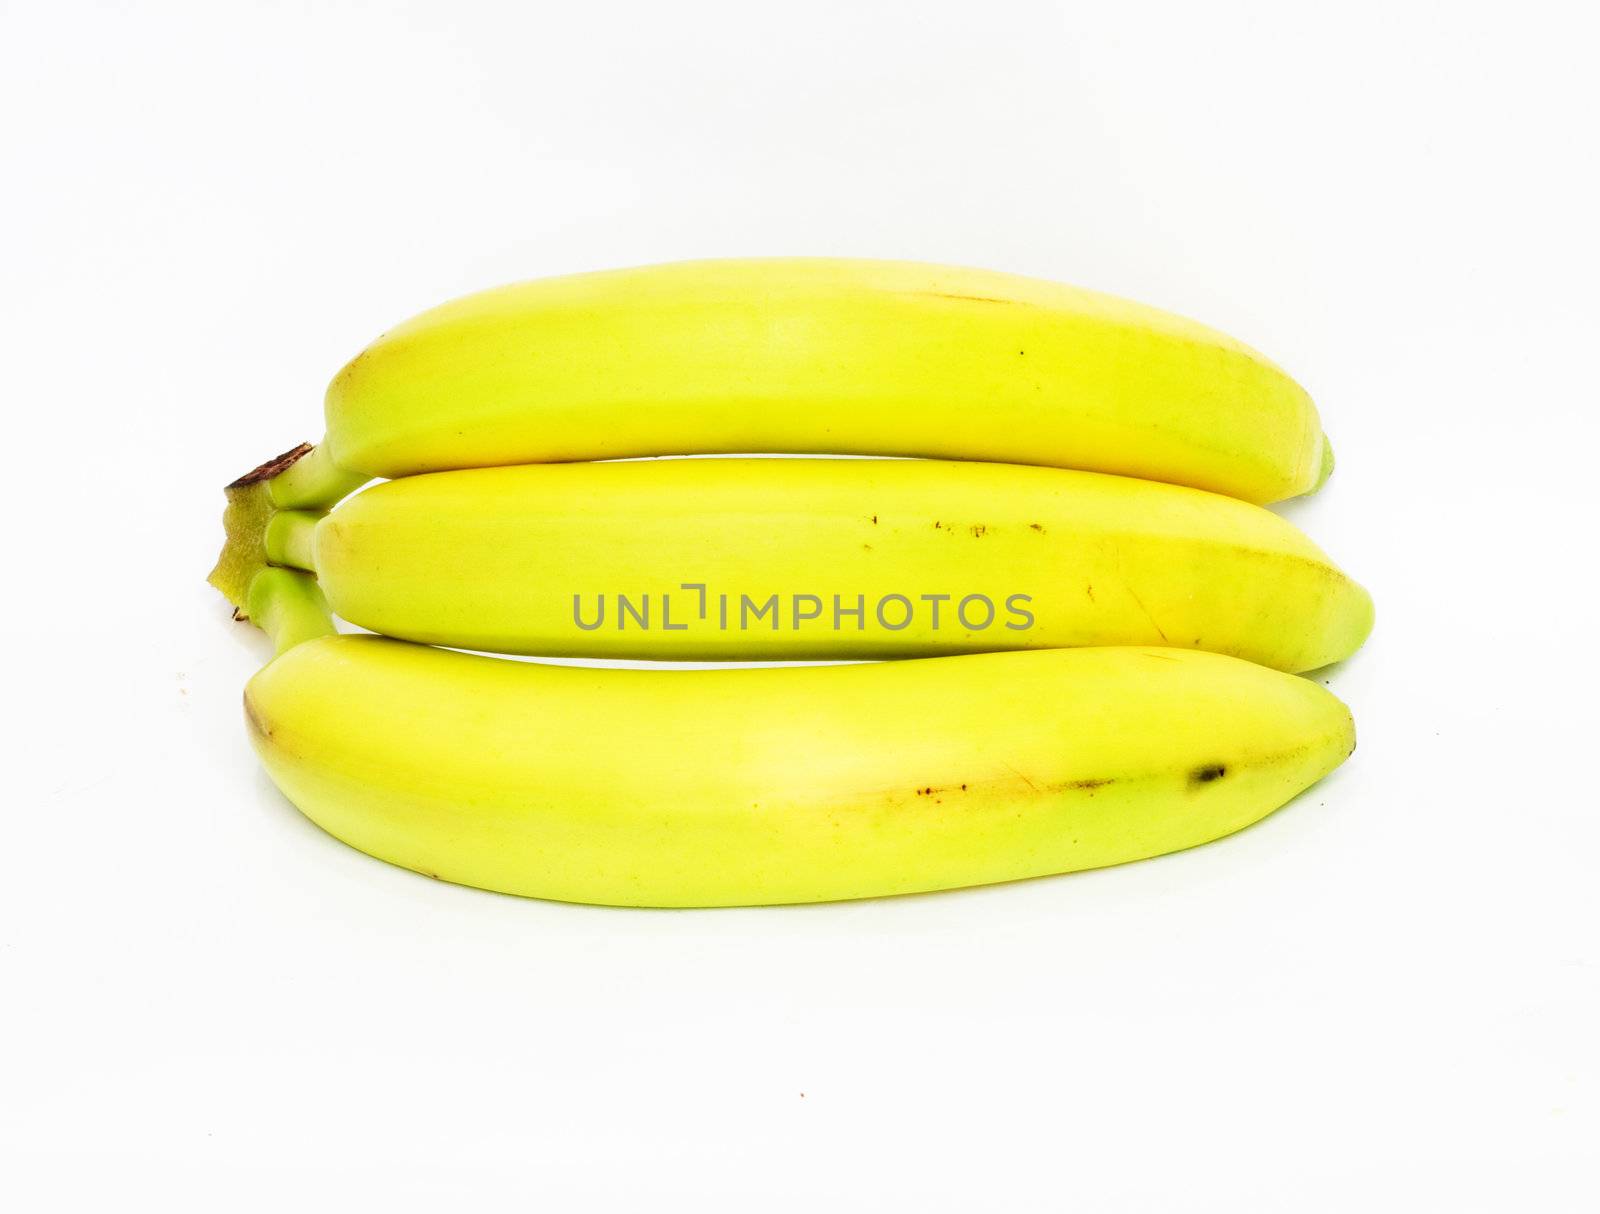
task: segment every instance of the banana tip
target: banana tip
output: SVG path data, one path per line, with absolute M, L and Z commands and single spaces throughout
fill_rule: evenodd
M 1322 441 L 1321 462 L 1318 478 L 1313 488 L 1313 492 L 1321 488 L 1327 481 L 1334 470 L 1335 460 L 1331 442 L 1324 436 Z

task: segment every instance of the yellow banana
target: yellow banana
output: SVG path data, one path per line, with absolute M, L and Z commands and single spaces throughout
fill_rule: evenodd
M 1202 648 L 1297 672 L 1349 657 L 1371 630 L 1372 600 L 1293 525 L 1264 509 L 1216 494 L 1130 478 L 1017 465 L 899 460 L 704 459 L 506 467 L 417 476 L 372 486 L 323 516 L 281 512 L 269 524 L 265 549 L 274 561 L 314 569 L 335 611 L 362 627 L 400 638 L 474 649 L 556 656 L 772 659 L 915 656 L 1003 649 L 1132 644 Z
M 250 680 L 245 698 L 251 737 L 273 780 L 305 814 L 333 835 L 374 856 L 445 880 L 548 899 L 640 906 L 709 906 L 838 900 L 991 883 L 1119 863 L 1197 845 L 1254 823 L 1338 766 L 1354 747 L 1353 725 L 1344 705 L 1315 683 L 1220 655 L 1160 648 L 1045 650 L 858 665 L 686 671 L 585 669 L 492 659 L 377 637 L 325 636 L 292 646 Z
M 539 280 L 475 294 L 431 310 L 385 333 L 339 372 L 326 393 L 326 441 L 296 466 L 279 469 L 271 492 L 280 507 L 324 507 L 366 479 L 456 468 L 661 454 L 789 452 L 908 455 L 1082 468 L 1184 484 L 1264 503 L 1311 491 L 1325 478 L 1333 462 L 1311 399 L 1284 372 L 1247 346 L 1197 323 L 1110 296 L 1016 275 L 915 263 L 818 258 L 691 262 Z

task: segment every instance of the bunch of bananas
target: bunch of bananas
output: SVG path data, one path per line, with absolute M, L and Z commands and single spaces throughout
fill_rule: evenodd
M 689 263 L 530 282 L 456 300 L 387 332 L 337 374 L 326 396 L 326 439 L 273 460 L 228 487 L 227 542 L 211 581 L 273 638 L 278 654 L 245 689 L 249 735 L 276 784 L 316 823 L 368 854 L 450 881 L 545 898 L 626 905 L 695 906 L 806 902 L 925 891 L 1103 866 L 1196 845 L 1252 824 L 1334 769 L 1355 746 L 1349 711 L 1302 672 L 1349 657 L 1372 628 L 1372 601 L 1309 539 L 1263 504 L 1318 488 L 1333 465 L 1314 405 L 1289 377 L 1251 349 L 1190 321 L 1099 294 L 1015 276 L 910 263 L 788 259 Z M 613 669 L 518 661 L 459 649 L 558 657 L 685 659 L 918 659 L 768 668 Z M 739 453 L 881 457 L 622 459 Z M 379 635 L 336 633 L 331 613 Z

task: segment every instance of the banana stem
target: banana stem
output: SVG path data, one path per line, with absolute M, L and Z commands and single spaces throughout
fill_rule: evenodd
M 302 509 L 325 510 L 361 486 L 370 478 L 363 474 L 344 469 L 335 463 L 327 445 L 323 444 L 297 449 L 299 453 L 272 474 L 267 481 L 273 505 L 281 509 Z
M 288 566 L 315 573 L 314 550 L 314 536 L 317 523 L 323 515 L 317 512 L 298 510 L 284 510 L 273 515 L 268 521 L 265 534 L 265 550 L 267 558 L 273 565 Z
M 268 566 L 253 576 L 246 599 L 249 618 L 271 638 L 277 655 L 304 641 L 333 634 L 335 630 L 330 609 L 314 578 L 305 572 Z
M 307 507 L 326 508 L 366 482 L 368 477 L 339 468 L 325 452 L 325 448 L 301 444 L 252 470 L 225 487 L 227 506 L 224 514 L 225 544 L 209 579 L 240 612 L 246 612 L 248 591 L 256 574 L 270 563 L 277 562 L 312 569 L 310 535 L 317 514 Z M 275 520 L 286 511 L 300 516 L 282 524 Z M 268 551 L 274 544 L 281 546 L 279 552 Z

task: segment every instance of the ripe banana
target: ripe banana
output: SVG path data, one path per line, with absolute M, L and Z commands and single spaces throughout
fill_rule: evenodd
M 324 636 L 292 646 L 251 679 L 244 697 L 251 737 L 273 780 L 307 816 L 339 839 L 382 859 L 448 881 L 548 899 L 636 906 L 716 906 L 826 901 L 968 886 L 1109 865 L 1190 847 L 1252 824 L 1337 767 L 1354 747 L 1352 720 L 1341 702 L 1313 682 L 1216 654 L 1155 648 L 1043 650 L 842 666 L 704 670 L 597 670 L 479 657 L 379 637 Z
M 1216 494 L 1130 478 L 1038 467 L 944 461 L 757 459 L 704 459 L 505 467 L 423 475 L 374 485 L 324 515 L 282 512 L 269 522 L 265 547 L 271 560 L 314 570 L 335 611 L 364 628 L 399 638 L 481 650 L 556 656 L 703 659 L 795 659 L 917 656 L 1001 649 L 1140 644 L 1209 649 L 1294 672 L 1349 657 L 1371 630 L 1372 600 L 1293 525 L 1267 510 Z
M 459 468 L 662 454 L 786 452 L 907 455 L 1060 466 L 1182 483 L 1263 504 L 1313 490 L 1331 470 L 1332 456 L 1309 396 L 1278 367 L 1237 341 L 1186 319 L 1098 293 L 1015 275 L 914 263 L 828 259 L 764 259 L 691 262 L 532 281 L 465 297 L 422 314 L 382 335 L 337 374 L 326 393 L 326 441 L 300 463 L 277 469 L 271 496 L 278 507 L 325 507 L 367 479 Z

